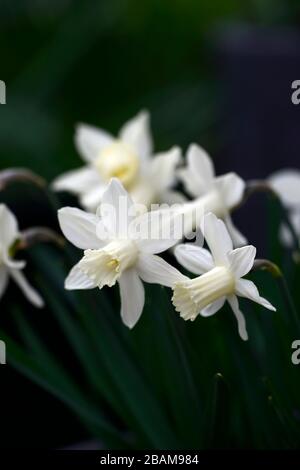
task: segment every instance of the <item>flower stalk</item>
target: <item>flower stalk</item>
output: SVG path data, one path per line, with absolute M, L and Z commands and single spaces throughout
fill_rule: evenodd
M 44 242 L 48 242 L 53 243 L 62 249 L 65 245 L 65 241 L 64 238 L 51 229 L 44 227 L 32 227 L 34 228 L 27 229 L 21 232 L 20 237 L 17 241 L 14 246 L 14 250 L 16 251 L 30 248 L 32 246 L 38 243 Z
M 46 182 L 43 178 L 27 169 L 19 168 L 11 168 L 0 172 L 0 191 L 5 189 L 8 186 L 16 182 L 28 182 L 33 184 L 41 188 L 46 187 Z
M 274 263 L 266 259 L 258 259 L 254 261 L 252 271 L 268 271 L 277 282 L 281 292 L 287 309 L 293 322 L 300 328 L 300 320 L 295 306 L 287 283 L 285 278 L 280 268 Z

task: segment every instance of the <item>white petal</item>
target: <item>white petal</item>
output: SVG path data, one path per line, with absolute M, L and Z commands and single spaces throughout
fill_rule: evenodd
M 121 306 L 121 316 L 124 324 L 130 328 L 133 328 L 139 319 L 142 313 L 144 305 L 145 299 L 145 295 L 144 288 L 143 284 L 138 275 L 135 269 L 132 268 L 125 271 L 118 280 L 120 288 Z
M 149 113 L 145 111 L 141 111 L 139 114 L 125 124 L 121 129 L 119 135 L 121 140 L 131 145 L 137 151 L 138 155 L 141 159 L 145 159 L 151 155 L 153 147 L 152 139 L 149 124 Z
M 241 279 L 236 282 L 236 285 L 235 290 L 237 295 L 243 297 L 247 298 L 257 303 L 258 303 L 268 309 L 276 312 L 276 308 L 268 301 L 265 298 L 261 297 L 256 286 L 255 285 L 252 281 L 244 279 Z
M 153 186 L 160 192 L 165 190 L 173 185 L 176 181 L 175 168 L 179 163 L 181 159 L 181 151 L 179 147 L 174 147 L 167 152 L 161 153 L 154 156 L 150 161 L 147 169 L 148 177 L 150 177 Z
M 16 269 L 10 269 L 9 273 L 14 280 L 18 285 L 27 299 L 32 303 L 35 307 L 40 308 L 44 307 L 44 302 L 39 293 L 29 284 L 24 275 L 20 270 Z
M 204 317 L 212 316 L 213 315 L 219 310 L 222 308 L 226 300 L 226 297 L 222 297 L 209 305 L 200 312 L 200 315 Z
M 203 217 L 201 225 L 202 232 L 204 236 L 212 254 L 214 261 L 216 265 L 228 265 L 228 260 L 227 256 L 228 252 L 232 250 L 233 246 L 232 241 L 229 235 L 225 225 L 223 221 L 219 219 L 212 213 L 208 213 Z
M 79 263 L 77 263 L 71 270 L 67 277 L 65 281 L 65 289 L 69 290 L 90 289 L 95 288 L 96 286 L 95 282 L 89 278 L 86 274 L 81 271 L 79 267 Z
M 187 199 L 181 192 L 173 190 L 165 190 L 159 194 L 159 202 L 161 203 L 165 203 L 169 205 L 176 204 L 182 204 L 188 201 L 187 200 Z
M 150 178 L 142 177 L 137 177 L 137 178 L 133 186 L 130 187 L 130 195 L 135 204 L 142 206 L 136 212 L 140 214 L 145 212 L 150 208 L 151 204 L 158 202 L 159 198 L 159 194 L 157 194 L 156 190 L 151 183 Z
M 205 186 L 210 185 L 215 175 L 214 167 L 211 158 L 205 150 L 196 144 L 191 144 L 187 152 L 187 157 L 188 165 L 192 172 L 198 176 L 200 182 Z
M 214 264 L 212 256 L 209 251 L 192 243 L 187 243 L 185 244 L 181 244 L 175 247 L 174 254 L 178 262 L 185 268 L 192 273 L 200 275 L 214 268 Z
M 281 198 L 283 203 L 289 207 L 300 207 L 300 171 L 295 169 L 285 169 L 277 172 L 270 176 L 268 180 L 274 190 L 278 193 Z
M 245 181 L 236 174 L 232 172 L 224 175 L 220 177 L 216 178 L 215 183 L 216 186 L 220 192 L 222 200 L 227 209 L 230 210 L 234 207 L 240 203 L 243 197 L 245 189 Z
M 280 229 L 280 239 L 283 244 L 288 247 L 293 247 L 294 245 L 294 240 L 292 236 L 290 228 L 285 224 L 287 223 L 282 223 Z M 300 237 L 300 210 L 296 210 L 292 209 L 289 212 L 289 217 L 290 223 L 291 223 L 296 234 Z
M 64 235 L 72 244 L 81 249 L 97 249 L 104 245 L 97 235 L 97 224 L 101 222 L 96 215 L 85 212 L 77 208 L 65 207 L 58 211 L 58 217 L 61 229 Z
M 169 210 L 155 210 L 157 211 L 148 212 L 142 215 L 135 220 L 135 240 L 142 252 L 155 254 L 162 252 L 173 246 L 183 238 L 183 230 L 182 217 L 176 212 Z
M 284 246 L 289 248 L 293 248 L 294 244 L 294 240 L 290 230 L 287 225 L 283 223 L 284 224 L 281 224 L 279 231 L 279 237 L 281 242 Z
M 136 267 L 139 275 L 145 282 L 150 283 L 160 284 L 167 287 L 171 287 L 177 282 L 183 279 L 184 277 L 179 271 L 169 264 L 164 260 L 158 256 L 150 254 L 145 254 L 141 253 L 139 257 Z
M 235 249 L 228 253 L 228 257 L 230 264 L 231 269 L 234 273 L 236 278 L 240 278 L 246 275 L 251 269 L 253 265 L 256 254 L 256 249 L 253 245 L 249 245 L 239 248 Z
M 102 196 L 102 203 L 100 207 L 100 211 L 103 223 L 109 232 L 120 238 L 127 237 L 128 233 L 129 224 L 135 215 L 133 202 L 127 191 L 124 188 L 121 182 L 116 178 L 112 178 Z
M 89 162 L 93 162 L 94 159 L 98 157 L 102 149 L 113 142 L 113 138 L 110 134 L 103 130 L 95 127 L 84 124 L 80 124 L 76 127 L 75 140 L 75 144 L 78 151 L 85 161 Z
M 8 252 L 4 252 L 3 255 L 3 261 L 6 266 L 10 268 L 19 269 L 23 269 L 26 265 L 26 261 L 22 260 L 16 260 L 12 258 L 8 255 Z
M 2 249 L 7 250 L 14 242 L 19 236 L 18 223 L 16 218 L 13 213 L 9 210 L 7 206 L 3 204 L 0 204 L 0 245 Z
M 178 177 L 183 181 L 185 188 L 189 194 L 195 197 L 201 196 L 211 189 L 213 182 L 215 173 L 212 161 L 206 151 L 196 144 L 191 144 L 187 152 L 187 168 L 178 170 Z
M 95 213 L 102 201 L 103 194 L 106 188 L 107 188 L 107 184 L 105 183 L 100 183 L 96 185 L 91 185 L 90 189 L 81 194 L 80 198 L 80 202 L 81 206 L 87 210 Z
M 3 295 L 6 289 L 8 282 L 8 271 L 5 266 L 1 266 L 0 269 L 0 300 Z
M 243 313 L 240 311 L 239 306 L 238 300 L 236 296 L 232 294 L 232 296 L 227 297 L 227 299 L 236 317 L 238 324 L 238 330 L 240 335 L 243 340 L 248 340 L 248 336 L 247 332 L 245 319 Z
M 96 187 L 101 184 L 101 180 L 98 171 L 88 166 L 73 170 L 61 175 L 52 182 L 52 186 L 54 190 L 59 191 L 67 191 L 72 193 L 76 195 L 79 195 L 88 191 L 93 187 Z
M 203 194 L 201 189 L 199 183 L 198 179 L 196 175 L 192 173 L 190 169 L 186 167 L 187 168 L 182 168 L 178 169 L 176 173 L 177 177 L 183 184 L 186 191 L 190 196 L 194 197 L 198 197 L 202 195 Z
M 228 214 L 225 218 L 224 220 L 228 231 L 231 238 L 233 242 L 233 246 L 236 247 L 240 247 L 245 245 L 249 242 L 248 241 L 244 235 L 236 228 L 232 221 L 230 214 Z

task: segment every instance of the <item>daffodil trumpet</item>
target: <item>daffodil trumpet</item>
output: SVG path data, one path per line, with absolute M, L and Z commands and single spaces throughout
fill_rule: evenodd
M 199 314 L 204 317 L 211 316 L 221 309 L 227 299 L 237 319 L 239 333 L 242 339 L 247 340 L 248 336 L 244 316 L 240 310 L 237 296 L 244 297 L 260 304 L 270 310 L 277 310 L 267 300 L 261 297 L 254 283 L 242 278 L 252 269 L 256 253 L 255 247 L 250 245 L 235 249 L 224 222 L 216 217 L 212 212 L 202 218 L 201 229 L 211 252 L 201 247 L 191 243 L 177 245 L 175 249 L 175 256 L 180 264 L 189 271 L 199 276 L 191 280 L 187 277 L 178 280 L 173 287 L 173 293 L 172 302 L 182 318 L 186 320 L 195 320 Z

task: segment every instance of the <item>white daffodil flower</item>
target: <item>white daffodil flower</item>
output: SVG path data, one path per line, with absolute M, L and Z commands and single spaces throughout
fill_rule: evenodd
M 194 227 L 199 226 L 201 219 L 205 213 L 212 212 L 224 220 L 229 231 L 235 246 L 241 246 L 247 243 L 246 239 L 233 225 L 230 215 L 230 211 L 242 200 L 245 188 L 245 183 L 236 173 L 228 173 L 220 177 L 216 177 L 212 160 L 208 154 L 199 146 L 195 144 L 191 144 L 187 152 L 187 166 L 177 171 L 178 176 L 182 181 L 186 190 L 195 200 L 187 203 L 182 206 L 182 211 L 186 217 L 190 216 L 190 221 L 187 220 L 187 230 L 185 234 L 187 236 L 191 226 Z
M 114 137 L 105 131 L 82 123 L 76 128 L 75 143 L 78 151 L 87 165 L 79 169 L 71 171 L 58 177 L 53 183 L 53 188 L 58 191 L 65 190 L 78 195 L 82 206 L 87 210 L 94 212 L 101 202 L 103 193 L 112 176 L 118 178 L 136 203 L 142 204 L 148 207 L 153 203 L 183 200 L 180 194 L 170 189 L 176 181 L 175 170 L 181 158 L 181 152 L 178 147 L 174 147 L 168 151 L 155 155 L 152 159 L 153 145 L 149 125 L 149 114 L 143 111 L 129 121 L 121 128 L 118 137 Z
M 283 204 L 289 212 L 290 221 L 293 227 L 300 240 L 300 171 L 295 169 L 285 169 L 277 172 L 270 176 L 268 180 L 271 186 L 279 196 Z M 293 246 L 293 240 L 290 231 L 283 223 L 280 232 L 280 237 L 285 246 L 289 247 Z
M 144 304 L 144 289 L 142 280 L 149 283 L 156 283 L 171 287 L 175 281 L 182 278 L 182 274 L 155 254 L 165 251 L 176 243 L 172 230 L 167 234 L 164 229 L 172 220 L 164 211 L 164 223 L 158 224 L 159 211 L 155 211 L 136 217 L 133 201 L 117 179 L 112 179 L 102 196 L 102 203 L 99 208 L 99 215 L 94 215 L 75 208 L 66 207 L 58 211 L 59 223 L 66 238 L 74 245 L 84 251 L 83 257 L 72 269 L 65 281 L 65 288 L 70 290 L 100 288 L 107 286 L 112 287 L 117 281 L 120 287 L 121 305 L 121 316 L 124 323 L 130 328 L 134 326 L 140 317 Z M 124 199 L 128 208 L 124 210 Z M 149 237 L 143 236 L 148 232 Z
M 252 269 L 256 253 L 255 247 L 250 245 L 234 249 L 231 239 L 224 223 L 213 214 L 210 213 L 204 216 L 202 223 L 203 233 L 211 253 L 207 250 L 194 244 L 180 244 L 175 249 L 175 256 L 179 263 L 189 271 L 200 276 L 193 279 L 186 278 L 176 282 L 173 288 L 173 303 L 176 309 L 185 320 L 194 320 L 199 314 L 205 317 L 213 315 L 228 301 L 237 319 L 239 334 L 244 341 L 248 339 L 244 316 L 240 310 L 237 296 L 244 297 L 260 304 L 270 310 L 276 310 L 267 300 L 260 296 L 255 284 L 251 280 L 241 279 Z
M 14 260 L 11 256 L 11 251 L 16 241 L 20 238 L 20 234 L 17 220 L 11 211 L 4 204 L 0 204 L 0 300 L 3 295 L 7 287 L 10 276 L 19 287 L 27 299 L 35 306 L 39 308 L 44 306 L 43 300 L 37 292 L 28 282 L 22 272 L 22 270 L 25 266 L 25 261 L 19 260 Z

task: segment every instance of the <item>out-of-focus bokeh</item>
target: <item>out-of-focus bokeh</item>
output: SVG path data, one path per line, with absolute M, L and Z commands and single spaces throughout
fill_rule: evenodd
M 299 108 L 291 103 L 291 83 L 300 73 L 298 24 L 300 20 L 300 8 L 298 2 L 291 0 L 212 1 L 180 0 L 162 2 L 158 0 L 121 0 L 97 1 L 61 0 L 23 0 L 16 4 L 3 0 L 1 4 L 1 40 L 0 44 L 1 78 L 7 84 L 7 104 L 0 107 L 0 143 L 1 167 L 14 166 L 28 166 L 50 180 L 63 171 L 82 164 L 73 144 L 74 124 L 82 121 L 94 124 L 116 132 L 122 123 L 143 107 L 151 111 L 156 147 L 159 151 L 177 143 L 185 148 L 193 140 L 205 147 L 215 159 L 218 172 L 234 170 L 246 178 L 263 177 L 284 166 L 296 166 L 299 152 L 298 129 Z M 244 227 L 251 237 L 256 237 L 250 227 Z
M 123 122 L 144 106 L 151 111 L 157 148 L 163 148 L 176 142 L 185 147 L 192 139 L 200 142 L 214 152 L 227 143 L 213 131 L 220 117 L 232 117 L 233 107 L 225 109 L 227 116 L 222 116 L 225 99 L 222 73 L 229 73 L 235 80 L 236 91 L 246 105 L 249 99 L 242 82 L 246 57 L 267 53 L 268 31 L 263 32 L 252 31 L 252 36 L 257 37 L 250 47 L 246 37 L 237 32 L 247 28 L 245 22 L 254 26 L 284 24 L 297 19 L 297 3 L 280 1 L 222 1 L 200 2 L 196 0 L 179 0 L 162 2 L 158 0 L 112 0 L 106 1 L 52 0 L 33 0 L 21 1 L 16 4 L 3 0 L 1 4 L 1 41 L 0 45 L 1 77 L 7 84 L 7 105 L 1 108 L 0 142 L 1 146 L 1 166 L 16 165 L 28 165 L 50 179 L 71 166 L 76 167 L 80 162 L 73 145 L 74 124 L 79 121 L 86 121 L 116 131 Z M 262 63 L 257 60 L 252 69 L 250 80 L 257 80 Z M 289 40 L 278 50 L 273 50 L 273 56 L 282 53 L 284 46 L 289 47 Z M 237 40 L 230 44 L 230 38 L 235 31 Z M 226 26 L 227 32 L 221 37 L 221 30 Z M 235 64 L 237 52 L 238 45 L 239 63 Z M 231 61 L 230 68 L 227 59 L 229 54 Z
M 291 82 L 300 78 L 300 4 L 295 0 L 210 1 L 188 0 L 50 0 L 2 0 L 0 4 L 1 31 L 0 50 L 0 79 L 5 81 L 7 105 L 0 105 L 0 167 L 29 167 L 50 181 L 62 172 L 82 165 L 73 143 L 74 125 L 78 122 L 86 122 L 116 132 L 123 123 L 144 107 L 150 110 L 156 150 L 163 150 L 177 143 L 184 148 L 193 140 L 205 147 L 213 155 L 218 173 L 235 171 L 245 178 L 261 178 L 284 166 L 299 167 L 300 139 L 300 109 L 291 102 Z M 240 215 L 241 227 L 253 243 L 264 246 L 264 242 L 248 219 Z M 33 206 L 29 214 L 25 214 L 26 222 L 34 221 L 39 210 Z M 69 421 L 70 440 L 81 438 L 80 433 L 74 437 L 71 430 L 73 421 Z M 67 444 L 59 431 L 56 445 Z M 50 407 L 58 417 L 61 411 L 51 401 Z M 22 382 L 25 395 L 24 407 L 28 403 L 31 388 L 26 399 L 26 384 Z M 47 404 L 48 399 L 39 393 L 41 404 Z M 253 214 L 257 207 L 254 201 L 250 207 Z M 263 218 L 263 209 L 259 209 L 256 216 Z M 25 419 L 27 414 L 20 409 L 21 416 Z M 13 439 L 13 431 L 7 439 Z

